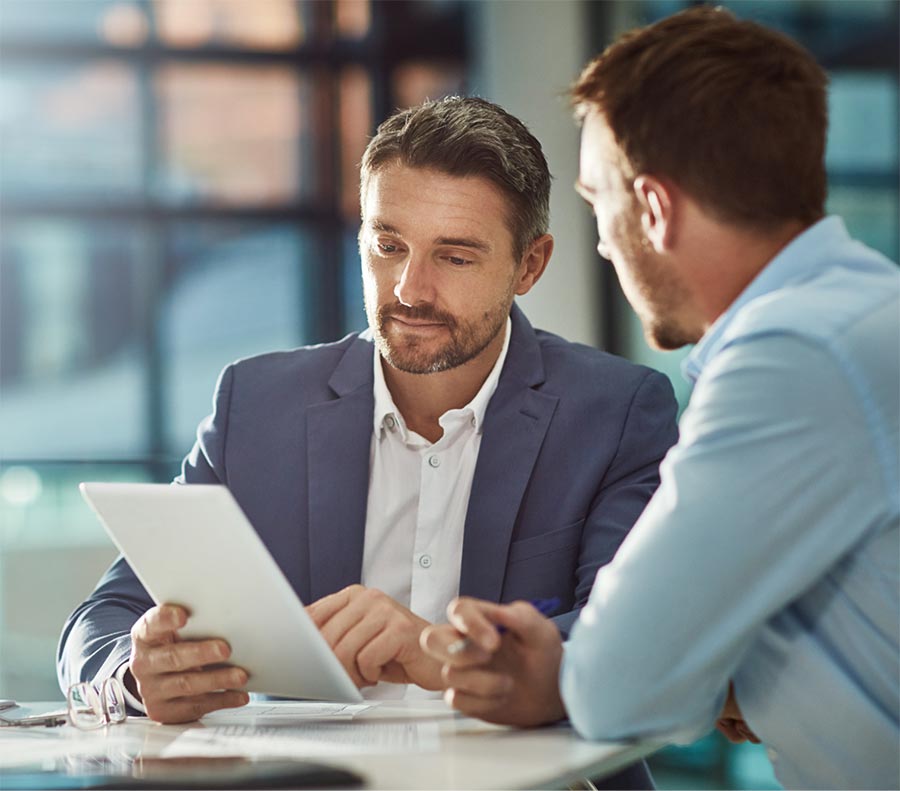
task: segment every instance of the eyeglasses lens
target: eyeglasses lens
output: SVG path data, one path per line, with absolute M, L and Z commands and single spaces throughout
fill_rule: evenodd
M 100 697 L 91 685 L 83 682 L 72 686 L 69 691 L 68 700 L 68 712 L 72 723 L 75 727 L 83 729 L 91 729 L 99 727 L 105 724 Z
M 111 678 L 104 682 L 101 693 L 103 697 L 103 707 L 110 724 L 116 724 L 125 721 L 126 717 L 126 706 L 123 689 L 117 678 Z

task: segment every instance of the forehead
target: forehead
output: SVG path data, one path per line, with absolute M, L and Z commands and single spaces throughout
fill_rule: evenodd
M 376 171 L 369 179 L 363 199 L 363 221 L 367 226 L 377 222 L 395 229 L 402 235 L 429 234 L 436 236 L 475 236 L 488 239 L 494 244 L 512 239 L 508 228 L 509 210 L 507 198 L 490 180 L 477 176 L 454 176 L 429 168 L 417 168 L 395 163 Z
M 596 110 L 591 110 L 585 118 L 582 126 L 579 161 L 579 182 L 591 192 L 602 192 L 622 182 L 622 154 L 610 128 L 602 114 Z

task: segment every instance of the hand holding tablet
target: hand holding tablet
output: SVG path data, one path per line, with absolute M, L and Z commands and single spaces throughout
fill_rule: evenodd
M 117 483 L 81 483 L 80 490 L 157 605 L 172 604 L 184 607 L 156 607 L 146 613 L 132 631 L 137 664 L 133 675 L 146 679 L 153 694 L 163 701 L 180 697 L 193 698 L 189 704 L 173 710 L 161 709 L 167 718 L 193 719 L 218 707 L 242 705 L 245 690 L 306 699 L 359 702 L 361 695 L 305 611 L 304 606 L 226 487 L 200 484 L 182 485 Z
M 232 649 L 223 639 L 181 641 L 177 631 L 187 625 L 189 614 L 179 605 L 166 604 L 153 607 L 137 621 L 131 631 L 132 653 L 125 682 L 142 701 L 147 715 L 155 721 L 168 724 L 194 721 L 213 711 L 242 706 L 249 702 L 249 695 L 241 689 L 249 679 L 247 670 L 228 664 Z

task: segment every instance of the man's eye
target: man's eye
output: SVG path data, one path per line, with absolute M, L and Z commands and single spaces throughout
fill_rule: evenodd
M 446 256 L 445 259 L 450 263 L 455 266 L 463 266 L 467 264 L 471 263 L 471 261 L 467 259 L 460 256 Z
M 377 245 L 378 248 L 381 252 L 390 254 L 398 251 L 398 245 L 387 242 L 378 242 Z

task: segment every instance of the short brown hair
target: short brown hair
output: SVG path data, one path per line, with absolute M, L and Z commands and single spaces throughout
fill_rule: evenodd
M 530 243 L 547 232 L 549 224 L 549 199 L 551 176 L 540 144 L 522 122 L 495 104 L 480 98 L 452 96 L 398 112 L 382 123 L 367 147 L 361 163 L 361 206 L 364 206 L 369 177 L 382 168 L 397 161 L 411 167 L 432 168 L 452 176 L 480 176 L 490 181 L 504 193 L 509 203 L 509 228 L 512 235 L 514 257 L 519 261 Z
M 632 171 L 629 178 L 645 173 L 669 177 L 714 215 L 724 220 L 756 228 L 768 228 L 794 218 L 809 224 L 823 217 L 826 192 L 824 157 L 827 123 L 827 75 L 808 52 L 790 38 L 718 8 L 699 5 L 622 36 L 585 67 L 571 92 L 578 117 L 595 108 L 603 115 Z

